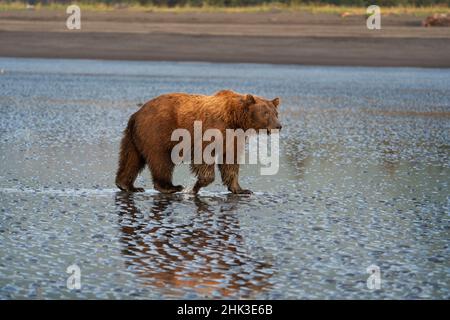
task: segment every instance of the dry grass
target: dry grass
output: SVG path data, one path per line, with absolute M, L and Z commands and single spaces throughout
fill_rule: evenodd
M 96 11 L 107 11 L 122 10 L 148 12 L 169 12 L 173 13 L 196 12 L 212 12 L 235 13 L 281 12 L 305 12 L 315 14 L 328 14 L 339 15 L 343 14 L 354 15 L 363 15 L 367 12 L 365 7 L 324 5 L 306 5 L 264 4 L 255 6 L 241 7 L 221 7 L 213 6 L 193 7 L 189 6 L 173 7 L 160 7 L 152 5 L 109 5 L 101 3 L 96 4 L 88 3 L 82 3 L 82 0 L 80 4 L 81 10 Z M 381 7 L 381 14 L 401 15 L 405 14 L 419 16 L 427 16 L 436 13 L 445 13 L 450 14 L 450 8 L 447 6 L 428 6 L 424 7 L 404 6 L 397 6 L 395 7 Z M 7 3 L 0 0 L 0 11 L 27 10 L 25 4 L 20 2 L 13 2 Z M 47 5 L 37 4 L 34 9 L 37 10 L 64 10 L 68 6 L 64 4 L 51 4 Z

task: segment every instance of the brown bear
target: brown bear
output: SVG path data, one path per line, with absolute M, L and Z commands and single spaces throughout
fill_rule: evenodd
M 428 16 L 422 23 L 422 26 L 427 27 L 437 26 L 440 27 L 449 27 L 450 25 L 450 17 L 449 17 L 445 14 L 433 14 L 432 16 Z
M 180 93 L 164 94 L 149 101 L 130 117 L 121 142 L 119 161 L 119 166 L 116 177 L 116 186 L 122 190 L 130 192 L 142 192 L 144 189 L 134 187 L 134 182 L 137 176 L 147 163 L 151 173 L 155 189 L 163 193 L 173 193 L 183 190 L 183 186 L 172 184 L 172 176 L 175 165 L 171 157 L 172 150 L 178 142 L 171 139 L 173 131 L 180 128 L 186 129 L 193 135 L 194 121 L 201 121 L 203 130 L 210 128 L 218 129 L 225 134 L 226 129 L 258 130 L 263 129 L 271 130 L 282 128 L 278 118 L 278 112 L 279 98 L 269 100 L 249 94 L 244 95 L 228 90 L 222 90 L 211 96 Z M 238 162 L 230 163 L 225 161 L 218 165 L 223 183 L 233 193 L 251 193 L 251 191 L 242 189 L 238 182 L 239 166 Z M 192 162 L 191 170 L 197 177 L 197 181 L 193 188 L 194 193 L 213 182 L 215 177 L 214 164 Z M 223 149 L 228 150 L 230 144 Z

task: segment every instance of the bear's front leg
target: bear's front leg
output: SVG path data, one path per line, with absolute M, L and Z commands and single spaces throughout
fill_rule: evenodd
M 200 164 L 192 164 L 191 166 L 191 170 L 197 177 L 197 181 L 193 188 L 192 192 L 195 194 L 199 193 L 200 188 L 205 187 L 214 182 L 215 176 L 214 165 Z
M 238 182 L 239 170 L 239 164 L 220 164 L 219 167 L 221 174 L 223 184 L 227 186 L 229 191 L 235 194 L 250 194 L 253 192 L 251 191 L 246 189 L 242 189 L 239 184 Z

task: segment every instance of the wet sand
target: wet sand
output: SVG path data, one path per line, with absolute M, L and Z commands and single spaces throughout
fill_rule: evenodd
M 411 16 L 382 16 L 382 30 L 367 30 L 364 18 L 360 16 L 340 17 L 336 15 L 280 12 L 264 13 L 168 13 L 117 11 L 107 12 L 82 12 L 82 30 L 67 30 L 65 24 L 67 15 L 62 11 L 37 11 L 0 12 L 0 56 L 13 57 L 68 58 L 173 61 L 243 62 L 285 64 L 371 66 L 450 67 L 450 28 L 426 28 L 419 26 L 422 18 Z

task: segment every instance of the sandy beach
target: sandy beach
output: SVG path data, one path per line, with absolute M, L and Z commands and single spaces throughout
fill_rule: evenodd
M 107 12 L 82 11 L 81 30 L 68 30 L 65 24 L 67 16 L 64 11 L 49 10 L 0 12 L 0 56 L 9 57 L 71 58 L 170 61 L 245 62 L 284 64 L 376 66 L 450 67 L 450 28 L 425 28 L 420 25 L 422 18 L 408 15 L 394 15 L 382 16 L 382 30 L 368 30 L 363 16 L 342 17 L 330 14 L 315 14 L 298 12 L 238 13 L 209 12 L 192 13 L 135 12 L 126 10 L 118 10 Z

